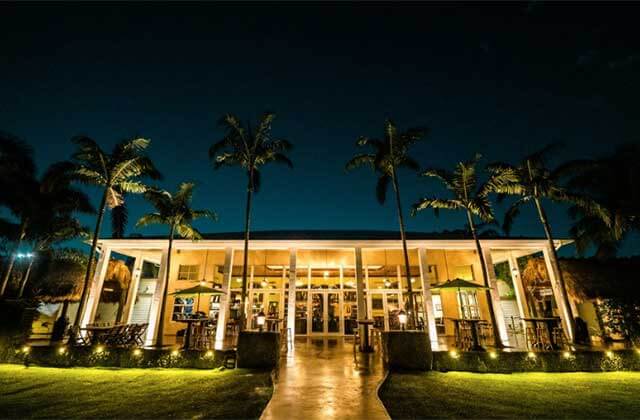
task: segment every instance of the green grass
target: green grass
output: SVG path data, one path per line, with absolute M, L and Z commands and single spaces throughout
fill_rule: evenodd
M 380 391 L 380 396 L 392 418 L 569 418 L 576 419 L 627 418 L 640 418 L 640 372 L 582 373 L 528 373 L 506 374 L 483 374 L 463 372 L 431 372 L 420 374 L 390 374 Z
M 145 369 L 63 368 L 25 367 L 17 365 L 0 365 L 0 418 L 168 418 L 258 418 L 270 398 L 272 391 L 268 372 L 237 369 L 224 371 L 177 369 Z

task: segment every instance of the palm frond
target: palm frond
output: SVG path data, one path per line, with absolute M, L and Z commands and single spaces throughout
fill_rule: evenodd
M 167 224 L 167 219 L 160 214 L 161 213 L 150 213 L 146 214 L 139 218 L 136 223 L 136 227 L 143 227 L 148 226 L 154 224 Z
M 345 171 L 349 171 L 359 167 L 368 165 L 373 167 L 373 164 L 375 159 L 375 155 L 371 154 L 358 154 L 348 161 L 345 166 Z

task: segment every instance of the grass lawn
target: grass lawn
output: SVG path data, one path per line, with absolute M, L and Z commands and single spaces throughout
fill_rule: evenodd
M 640 372 L 582 373 L 528 373 L 506 374 L 482 374 L 463 372 L 431 372 L 420 374 L 391 374 L 380 390 L 380 396 L 392 418 L 574 418 L 578 419 L 623 418 L 640 418 Z
M 64 368 L 25 367 L 18 365 L 0 365 L 0 418 L 44 417 L 49 418 L 164 418 L 168 417 L 187 418 L 258 418 L 272 395 L 268 372 L 245 370 L 241 369 L 221 371 L 181 369 L 146 369 Z

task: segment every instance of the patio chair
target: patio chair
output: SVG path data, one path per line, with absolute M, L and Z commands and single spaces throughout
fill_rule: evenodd
M 143 324 L 136 324 L 136 328 L 133 334 L 133 339 L 135 344 L 140 346 L 144 345 L 145 336 L 148 326 L 147 322 Z

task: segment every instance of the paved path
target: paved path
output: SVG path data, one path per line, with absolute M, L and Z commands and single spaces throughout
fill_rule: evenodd
M 377 387 L 384 377 L 384 371 L 379 355 L 367 355 L 359 352 L 355 361 L 352 343 L 339 338 L 296 341 L 294 350 L 281 360 L 281 366 L 273 397 L 260 418 L 265 420 L 278 419 L 290 420 L 299 419 L 368 419 L 373 420 L 389 418 L 385 408 L 377 397 Z

